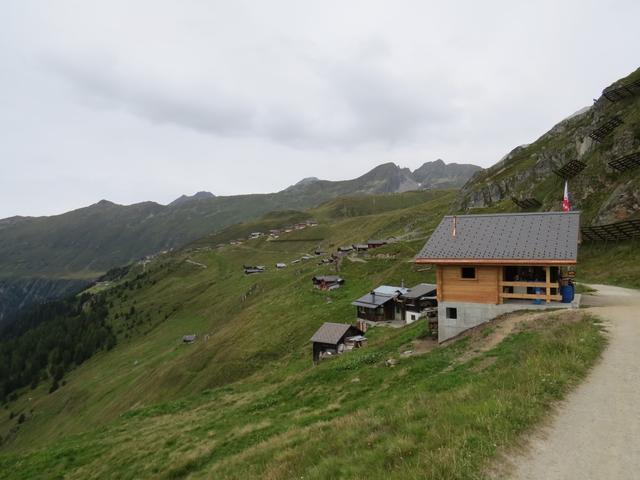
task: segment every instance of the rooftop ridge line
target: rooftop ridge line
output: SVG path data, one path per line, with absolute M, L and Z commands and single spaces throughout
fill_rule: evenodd
M 521 216 L 544 215 L 560 215 L 575 214 L 579 214 L 582 212 L 579 210 L 573 210 L 568 212 L 561 211 L 541 212 L 524 212 L 502 213 L 494 213 L 472 214 L 456 214 L 446 215 L 442 218 L 451 218 L 455 217 L 459 218 L 470 217 L 490 217 L 513 216 Z

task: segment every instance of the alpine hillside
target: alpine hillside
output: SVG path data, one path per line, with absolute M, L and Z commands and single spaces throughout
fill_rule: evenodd
M 572 208 L 583 212 L 582 221 L 585 225 L 599 225 L 637 217 L 640 213 L 640 168 L 619 172 L 609 166 L 610 161 L 640 151 L 640 96 L 635 94 L 613 102 L 602 95 L 589 107 L 582 110 L 559 123 L 533 143 L 517 147 L 492 167 L 475 174 L 462 189 L 457 205 L 462 210 L 489 207 L 493 210 L 507 211 L 516 208 L 511 199 L 515 197 L 519 199 L 532 198 L 541 202 L 540 210 L 558 210 L 562 195 L 564 180 L 555 172 L 571 161 L 578 161 L 584 164 L 584 169 L 568 180 Z M 618 119 L 621 123 L 599 142 L 589 136 L 596 129 L 612 119 Z M 640 80 L 640 68 L 628 76 L 613 83 L 606 90 Z
M 357 179 L 342 181 L 328 181 L 308 179 L 277 193 L 228 196 L 216 196 L 208 192 L 200 192 L 192 196 L 183 195 L 166 206 L 150 201 L 126 206 L 103 200 L 93 205 L 60 215 L 45 217 L 12 217 L 0 221 L 0 323 L 13 312 L 20 310 L 33 303 L 71 293 L 99 276 L 110 268 L 123 265 L 151 254 L 177 247 L 232 224 L 255 218 L 272 211 L 310 208 L 332 198 L 345 195 L 361 195 L 400 192 L 425 188 L 447 188 L 461 186 L 479 167 L 472 165 L 445 164 L 441 160 L 425 164 L 413 173 L 392 163 L 382 164 Z

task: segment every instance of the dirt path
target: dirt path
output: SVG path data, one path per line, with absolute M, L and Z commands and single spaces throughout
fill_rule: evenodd
M 512 470 L 505 478 L 556 480 L 560 479 L 603 480 L 640 479 L 640 291 L 600 285 L 590 285 L 599 292 L 588 298 L 583 297 L 593 312 L 605 320 L 610 343 L 604 353 L 601 361 L 594 369 L 585 382 L 569 395 L 548 426 L 533 436 L 526 452 L 509 460 Z

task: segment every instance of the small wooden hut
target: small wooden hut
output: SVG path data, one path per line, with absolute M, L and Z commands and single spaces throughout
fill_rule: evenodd
M 313 361 L 315 365 L 319 361 L 322 354 L 328 353 L 332 355 L 336 355 L 340 353 L 344 350 L 346 340 L 351 337 L 355 337 L 354 344 L 361 345 L 365 339 L 362 336 L 364 332 L 358 328 L 352 325 L 339 323 L 325 322 L 314 334 L 311 338 L 313 353 Z

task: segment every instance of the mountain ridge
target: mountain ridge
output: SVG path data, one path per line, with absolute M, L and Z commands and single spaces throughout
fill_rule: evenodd
M 209 192 L 202 191 L 190 196 L 183 195 L 167 205 L 147 201 L 126 205 L 120 205 L 104 199 L 86 207 L 82 207 L 59 215 L 36 217 L 12 217 L 0 221 L 0 229 L 3 233 L 0 243 L 0 277 L 5 285 L 0 291 L 0 323 L 18 306 L 28 306 L 33 301 L 16 300 L 23 291 L 36 302 L 50 298 L 46 292 L 72 292 L 53 283 L 64 280 L 64 286 L 77 287 L 77 283 L 68 283 L 69 278 L 89 282 L 111 268 L 127 264 L 148 255 L 183 245 L 233 224 L 259 217 L 271 211 L 311 208 L 331 199 L 347 195 L 364 195 L 401 192 L 420 189 L 420 185 L 411 178 L 410 169 L 403 169 L 392 163 L 385 163 L 354 179 L 337 181 L 303 179 L 297 184 L 275 193 L 216 196 Z M 25 290 L 24 285 L 32 286 Z
M 485 170 L 475 173 L 461 189 L 456 208 L 463 210 L 490 208 L 505 211 L 516 208 L 511 198 L 534 198 L 540 202 L 539 210 L 560 210 L 564 181 L 557 172 L 571 161 L 579 161 L 584 168 L 568 180 L 572 208 L 582 210 L 582 224 L 589 225 L 604 224 L 637 217 L 640 212 L 640 169 L 630 169 L 624 172 L 618 172 L 609 165 L 611 161 L 640 150 L 640 95 L 635 95 L 613 102 L 601 94 L 591 107 L 582 109 L 560 121 L 533 142 L 514 148 L 498 162 Z M 599 142 L 591 138 L 590 134 L 608 120 L 617 117 L 622 123 Z M 640 80 L 640 68 L 616 82 L 602 91 L 615 86 Z

